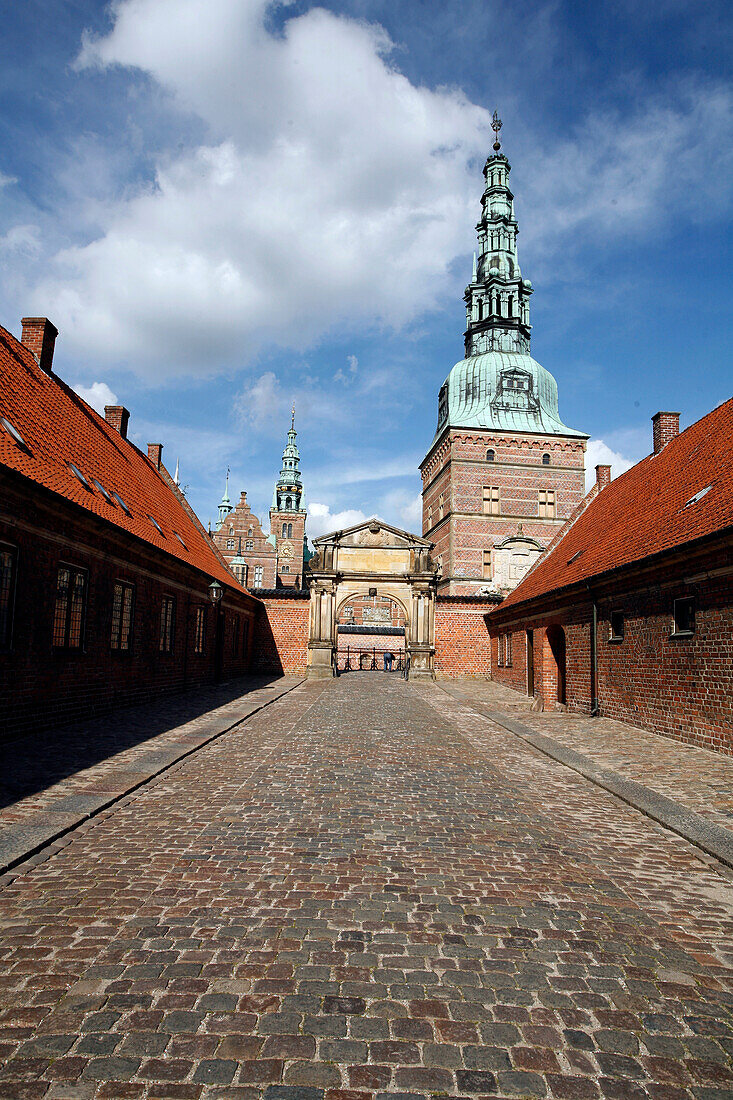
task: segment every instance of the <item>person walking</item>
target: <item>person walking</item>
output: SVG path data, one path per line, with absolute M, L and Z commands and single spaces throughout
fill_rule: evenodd
M 394 660 L 394 656 L 391 651 L 387 650 L 384 654 L 384 670 L 392 672 L 392 665 Z

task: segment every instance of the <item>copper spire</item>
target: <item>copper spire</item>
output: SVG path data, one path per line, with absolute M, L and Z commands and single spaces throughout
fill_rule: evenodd
M 498 116 L 497 110 L 494 110 L 491 126 L 495 133 L 495 141 L 492 148 L 498 153 L 502 145 L 499 141 L 499 132 L 502 127 L 502 121 Z

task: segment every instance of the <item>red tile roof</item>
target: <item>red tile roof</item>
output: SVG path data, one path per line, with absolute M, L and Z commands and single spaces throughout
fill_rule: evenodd
M 498 608 L 498 612 L 590 579 L 615 568 L 640 562 L 645 558 L 733 527 L 733 398 L 718 407 L 669 442 L 659 454 L 649 456 L 611 482 L 584 509 L 556 543 Z M 707 489 L 696 502 L 695 495 Z
M 110 425 L 59 378 L 42 370 L 31 352 L 0 325 L 0 418 L 6 418 L 21 436 L 26 446 L 19 444 L 0 421 L 0 463 L 162 551 L 190 565 L 235 591 L 246 592 L 224 565 L 206 532 L 174 487 L 165 471 L 159 472 L 142 452 Z M 113 496 L 111 504 L 93 480 L 98 480 L 110 496 L 117 491 L 132 514 L 128 515 Z M 86 488 L 69 467 L 75 465 L 91 487 Z M 157 522 L 163 534 L 156 529 L 150 517 Z

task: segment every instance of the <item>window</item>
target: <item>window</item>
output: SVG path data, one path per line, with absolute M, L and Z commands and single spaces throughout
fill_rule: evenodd
M 108 503 L 113 504 L 112 498 L 106 489 L 99 480 L 95 479 L 91 479 L 93 484 L 101 493 Z
M 490 580 L 492 576 L 492 553 L 490 549 L 483 551 L 482 575 L 485 580 Z
M 245 564 L 238 564 L 233 567 L 234 574 L 242 585 L 246 586 L 248 574 L 248 566 Z
M 544 453 L 542 456 L 542 464 L 545 465 L 550 465 L 550 457 L 549 453 Z
M 512 667 L 512 633 L 508 633 L 504 635 L 505 663 L 506 667 Z
M 242 653 L 243 657 L 247 657 L 248 645 L 250 620 L 246 616 L 243 622 L 242 639 Z
M 293 525 L 292 523 L 288 523 L 287 528 L 288 528 L 287 535 L 288 538 L 292 538 L 293 532 Z
M 134 589 L 132 585 L 122 582 L 116 582 L 114 586 L 112 612 L 111 637 L 110 643 L 112 651 L 129 652 L 131 643 L 132 620 L 133 610 Z
M 160 525 L 156 519 L 152 515 L 148 514 L 148 518 L 159 533 L 164 537 L 164 533 Z
M 443 520 L 444 510 L 444 495 L 442 492 L 439 496 L 439 519 Z
M 610 632 L 609 641 L 618 642 L 623 641 L 624 635 L 624 616 L 622 611 L 611 612 L 610 619 Z
M 483 490 L 483 508 L 484 514 L 492 515 L 496 515 L 500 514 L 500 492 L 499 487 L 493 486 L 485 486 Z
M 245 549 L 251 551 L 253 548 L 253 540 L 249 539 L 248 538 L 245 542 Z
M 0 423 L 5 430 L 18 445 L 26 449 L 28 448 L 25 440 L 20 433 L 8 419 L 4 417 L 0 417 Z
M 556 513 L 555 510 L 555 490 L 538 490 L 538 518 L 554 518 Z
M 283 522 L 282 527 L 282 532 L 281 536 L 283 539 L 287 537 L 287 524 Z
M 87 572 L 70 566 L 60 566 L 58 571 L 55 609 L 53 629 L 53 646 L 59 649 L 78 650 L 82 648 L 87 586 Z
M 186 549 L 187 549 L 186 545 L 183 539 L 179 533 L 174 531 L 174 535 L 175 537 L 185 550 Z
M 253 528 L 251 525 L 248 529 L 248 537 L 251 538 L 253 537 Z
M 492 448 L 486 451 L 486 462 L 495 462 L 495 452 Z
M 504 667 L 504 634 L 499 634 L 497 641 L 497 662 L 499 667 Z
M 127 515 L 131 517 L 131 512 L 129 508 L 119 493 L 112 491 L 112 495 L 117 501 Z
M 10 647 L 12 632 L 17 560 L 17 553 L 14 547 L 3 545 L 0 548 L 0 650 Z
M 483 320 L 483 302 L 479 298 L 477 305 L 477 320 Z
M 240 616 L 236 614 L 233 618 L 232 643 L 232 655 L 236 658 L 239 654 L 240 632 Z
M 254 588 L 261 588 L 263 585 L 264 566 L 255 566 L 254 573 Z
M 282 568 L 282 572 L 285 573 L 289 573 L 290 571 L 290 566 L 285 564 Z
M 78 467 L 69 462 L 68 467 L 72 473 L 87 490 L 91 491 L 91 486 L 88 481 L 78 468 Z
M 682 598 L 674 600 L 674 615 L 673 634 L 677 636 L 691 636 L 695 630 L 695 610 L 693 598 Z
M 194 652 L 198 654 L 203 654 L 205 646 L 206 618 L 206 609 L 203 605 L 196 608 L 195 617 Z
M 229 551 L 233 551 L 235 548 L 235 538 L 228 538 L 226 541 L 226 549 Z
M 160 642 L 159 646 L 160 652 L 169 653 L 173 652 L 173 648 L 175 625 L 175 597 L 164 595 L 162 601 L 160 627 Z

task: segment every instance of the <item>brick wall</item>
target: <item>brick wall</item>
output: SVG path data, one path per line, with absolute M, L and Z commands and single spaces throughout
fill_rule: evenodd
M 17 563 L 11 646 L 0 654 L 0 710 L 3 736 L 11 737 L 50 725 L 100 713 L 166 693 L 214 681 L 216 670 L 216 611 L 208 597 L 209 577 L 121 531 L 42 491 L 29 503 L 27 482 L 21 494 L 13 479 L 0 476 L 0 543 L 13 549 Z M 247 672 L 257 604 L 250 597 L 228 588 L 219 610 L 222 633 L 221 674 L 223 678 Z M 66 650 L 52 645 L 58 571 L 61 563 L 87 571 L 86 611 L 81 648 Z M 134 597 L 130 651 L 113 650 L 111 643 L 113 594 L 116 581 L 132 585 Z M 161 605 L 164 594 L 175 598 L 175 626 L 172 653 L 160 652 Z M 197 607 L 204 608 L 206 633 L 203 653 L 194 653 L 194 623 Z M 239 654 L 234 654 L 234 628 L 238 616 Z M 243 646 L 244 622 L 249 622 L 247 650 Z
M 679 740 L 733 755 L 733 584 L 730 574 L 705 578 L 699 561 L 693 568 L 683 562 L 659 572 L 660 583 L 634 589 L 618 580 L 615 593 L 607 590 L 598 600 L 597 661 L 597 698 L 600 716 L 627 722 Z M 501 626 L 501 615 L 492 626 L 493 680 L 527 693 L 527 629 L 533 630 L 535 695 L 541 695 L 548 707 L 557 701 L 557 646 L 560 629 L 565 636 L 566 704 L 571 711 L 589 713 L 592 703 L 591 650 L 591 605 L 585 597 L 572 610 L 557 614 L 532 615 L 527 608 L 522 619 Z M 684 597 L 695 598 L 695 631 L 690 637 L 673 637 L 673 600 Z M 504 634 L 512 636 L 512 665 L 499 665 L 499 654 Z M 623 641 L 611 641 L 611 611 L 623 614 Z M 720 564 L 720 557 L 709 560 L 710 571 Z M 691 571 L 704 579 L 690 580 Z
M 469 677 L 474 678 L 489 678 L 491 674 L 491 640 L 484 616 L 494 610 L 496 603 L 482 600 L 460 600 L 445 596 L 437 599 L 435 617 L 435 669 L 437 678 Z
M 304 673 L 306 669 L 310 603 L 308 592 L 289 593 L 261 595 L 262 607 L 257 620 L 252 658 L 252 669 L 257 672 L 293 674 Z

